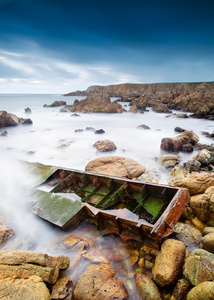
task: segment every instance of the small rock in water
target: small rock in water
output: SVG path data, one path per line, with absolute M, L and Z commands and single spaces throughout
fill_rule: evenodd
M 98 141 L 94 144 L 94 148 L 95 147 L 101 152 L 107 152 L 116 150 L 117 148 L 113 141 L 108 140 L 104 140 L 102 141 Z
M 7 133 L 9 132 L 5 131 L 1 133 L 1 136 L 7 136 L 9 134 Z
M 106 132 L 102 129 L 97 129 L 99 130 L 95 130 L 95 134 L 102 134 Z
M 138 129 L 146 129 L 144 130 L 152 129 L 150 127 L 144 124 L 140 124 L 142 125 L 138 125 L 137 128 Z
M 75 133 L 82 132 L 83 132 L 83 129 L 75 129 L 74 131 Z
M 25 113 L 32 113 L 32 110 L 28 107 L 25 109 Z
M 95 132 L 95 129 L 92 127 L 86 127 L 85 131 L 86 130 L 87 131 L 91 131 Z

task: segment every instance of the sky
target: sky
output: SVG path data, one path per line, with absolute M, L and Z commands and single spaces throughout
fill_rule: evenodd
M 106 1 L 92 0 L 0 0 L 0 93 L 51 93 L 62 94 L 73 91 L 86 89 L 89 85 L 104 85 L 124 83 L 188 82 L 214 81 L 214 0 L 140 0 L 110 0 Z

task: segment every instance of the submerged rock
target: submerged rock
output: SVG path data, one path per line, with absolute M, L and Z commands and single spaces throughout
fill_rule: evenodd
M 152 129 L 150 127 L 144 124 L 140 124 L 142 125 L 138 125 L 137 128 L 137 129 L 141 129 L 145 130 Z
M 72 281 L 67 277 L 65 276 L 61 278 L 53 285 L 51 295 L 51 299 L 57 299 L 55 300 L 63 299 L 71 293 L 71 289 Z
M 10 227 L 2 224 L 0 224 L 0 245 L 4 244 L 7 240 L 11 238 L 15 233 Z
M 73 300 L 82 300 L 80 299 L 89 300 L 111 300 L 115 299 L 122 300 L 128 299 L 128 294 L 126 289 L 123 283 L 118 278 L 116 273 L 109 264 L 98 264 L 100 265 L 91 264 L 86 270 L 80 277 L 76 283 L 73 290 L 72 297 Z
M 146 170 L 144 166 L 143 166 L 137 162 L 130 158 L 121 157 L 117 156 L 109 156 L 107 157 L 101 157 L 96 159 L 89 162 L 85 168 L 86 171 L 98 173 L 108 175 L 123 177 L 132 178 L 136 178 L 143 174 Z

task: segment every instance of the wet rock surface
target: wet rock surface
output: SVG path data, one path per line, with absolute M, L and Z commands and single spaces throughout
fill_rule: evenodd
M 167 286 L 174 284 L 179 277 L 181 273 L 182 268 L 184 261 L 186 248 L 183 242 L 172 239 L 168 239 L 162 244 L 160 253 L 158 254 L 156 258 L 154 267 L 152 271 L 153 279 L 158 285 L 162 287 Z
M 48 289 L 45 284 L 40 277 L 36 276 L 31 276 L 25 278 L 19 279 L 9 278 L 2 280 L 0 280 L 0 298 L 3 300 L 38 300 L 36 299 L 45 300 L 49 300 L 50 298 L 50 294 Z
M 79 300 L 83 299 L 87 300 L 97 299 L 95 300 L 112 299 L 119 299 L 123 300 L 128 299 L 128 294 L 126 289 L 124 285 L 117 277 L 116 273 L 109 264 L 101 264 L 97 265 L 91 264 L 86 270 L 80 277 L 76 283 L 73 290 L 72 297 L 73 300 Z
M 199 140 L 198 136 L 192 132 L 190 131 L 184 131 L 184 132 L 177 136 L 172 138 L 168 138 L 168 137 L 162 139 L 161 142 L 161 149 L 164 150 L 172 152 L 180 151 L 181 150 L 185 150 L 184 146 L 189 145 L 195 145 Z
M 192 251 L 188 257 L 186 258 L 184 266 L 183 273 L 185 277 L 191 284 L 191 285 L 196 286 L 201 283 L 207 281 L 213 281 L 214 279 L 214 254 L 202 249 L 197 249 Z
M 48 283 L 52 284 L 56 282 L 58 278 L 60 269 L 68 269 L 70 261 L 68 257 L 66 256 L 51 257 L 46 254 L 33 252 L 34 251 L 26 251 L 4 250 L 0 250 L 0 279 L 4 279 L 9 277 L 18 278 L 24 278 L 27 276 L 31 276 L 36 275 L 42 278 L 42 280 Z
M 187 295 L 187 300 L 210 300 L 214 299 L 214 282 L 204 282 L 191 289 L 190 291 Z
M 158 163 L 164 167 L 167 168 L 171 168 L 175 166 L 175 165 L 179 163 L 179 159 L 177 155 L 162 155 L 162 156 L 158 158 Z
M 97 173 L 122 177 L 133 178 L 139 177 L 141 175 L 145 172 L 145 167 L 138 163 L 132 159 L 123 157 L 114 156 L 110 156 L 108 157 L 104 157 L 98 158 L 88 163 L 86 167 L 85 168 L 86 171 Z
M 142 274 L 136 274 L 135 279 L 136 286 L 137 288 L 137 292 L 140 297 L 140 299 L 149 300 L 161 300 L 162 298 L 160 292 L 158 288 L 151 278 L 149 276 Z

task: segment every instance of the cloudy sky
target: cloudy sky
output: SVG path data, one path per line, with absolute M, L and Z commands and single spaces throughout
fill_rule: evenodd
M 97 84 L 102 85 L 137 82 L 143 83 L 166 82 L 214 81 L 214 0 L 131 0 L 111 0 L 105 1 L 93 0 L 0 0 L 0 93 L 64 93 L 72 91 L 85 89 L 91 85 Z

